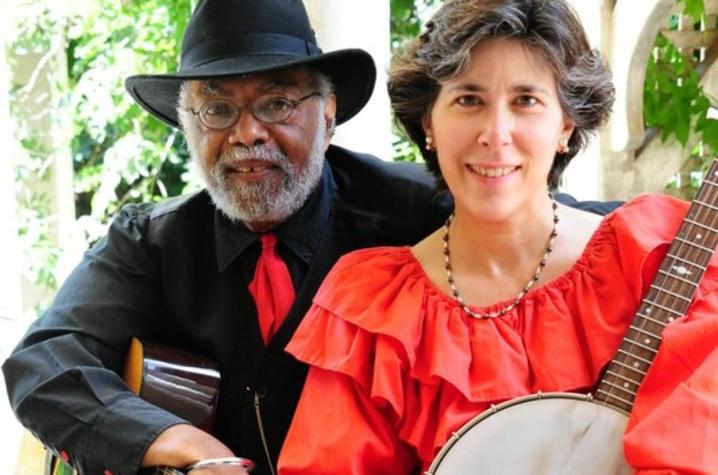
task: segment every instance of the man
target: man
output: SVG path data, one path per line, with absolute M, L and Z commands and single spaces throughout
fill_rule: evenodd
M 11 402 L 19 418 L 44 444 L 86 474 L 134 474 L 140 466 L 185 467 L 200 460 L 237 455 L 256 462 L 255 474 L 271 474 L 305 377 L 305 367 L 283 352 L 325 274 L 340 255 L 357 248 L 383 244 L 410 244 L 440 225 L 448 210 L 416 168 L 392 165 L 330 145 L 334 127 L 355 115 L 366 104 L 374 87 L 375 67 L 369 54 L 355 49 L 321 53 L 300 0 L 208 0 L 199 3 L 184 34 L 180 72 L 175 74 L 134 76 L 127 80 L 127 90 L 141 106 L 172 126 L 181 125 L 208 190 L 155 205 L 125 206 L 105 238 L 85 256 L 60 290 L 50 310 L 34 324 L 3 367 Z M 208 356 L 217 362 L 222 378 L 212 436 L 132 394 L 119 376 L 131 337 L 157 341 Z M 289 272 L 275 304 L 286 309 L 266 319 L 267 296 L 253 297 L 262 289 L 262 236 L 276 240 L 276 253 L 269 255 Z M 281 277 L 269 276 L 269 286 Z
M 375 80 L 374 63 L 366 52 L 354 49 L 321 53 L 300 0 L 206 0 L 199 3 L 185 31 L 180 71 L 175 74 L 133 76 L 127 80 L 128 91 L 145 109 L 172 126 L 182 126 L 191 153 L 206 183 L 206 191 L 154 205 L 127 205 L 114 221 L 106 237 L 90 251 L 64 284 L 49 311 L 34 324 L 3 367 L 11 402 L 19 418 L 44 444 L 86 474 L 134 474 L 140 466 L 186 467 L 199 461 L 238 455 L 256 462 L 255 474 L 271 474 L 304 381 L 306 369 L 282 351 L 299 323 L 323 277 L 341 255 L 363 246 L 412 244 L 442 224 L 451 203 L 436 194 L 420 168 L 388 164 L 329 144 L 335 126 L 353 117 L 369 99 Z M 134 395 L 119 376 L 131 337 L 163 343 L 207 356 L 217 361 L 222 378 L 212 436 Z M 225 469 L 211 463 L 202 473 Z

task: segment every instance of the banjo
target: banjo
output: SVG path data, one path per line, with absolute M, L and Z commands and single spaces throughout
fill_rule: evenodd
M 667 325 L 685 314 L 718 243 L 718 157 L 713 162 L 675 237 L 613 358 L 607 366 L 594 394 L 559 393 L 540 393 L 515 399 L 490 407 L 455 432 L 437 455 L 425 475 L 458 475 L 474 473 L 524 475 L 627 475 L 633 472 L 623 457 L 622 437 L 639 387 L 660 347 L 662 331 Z

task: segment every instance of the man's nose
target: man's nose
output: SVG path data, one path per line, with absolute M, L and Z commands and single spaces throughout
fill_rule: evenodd
M 266 143 L 269 138 L 269 132 L 264 123 L 255 118 L 253 114 L 247 109 L 241 109 L 239 113 L 240 114 L 236 122 L 231 128 L 229 138 L 230 143 L 237 145 L 242 145 L 250 147 L 256 145 L 260 145 Z

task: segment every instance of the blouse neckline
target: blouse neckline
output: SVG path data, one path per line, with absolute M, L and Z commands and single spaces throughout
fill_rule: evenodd
M 572 282 L 576 275 L 587 269 L 592 258 L 601 246 L 611 235 L 611 222 L 614 214 L 612 213 L 603 218 L 594 231 L 579 257 L 568 269 L 551 280 L 529 290 L 519 305 L 499 318 L 514 314 L 526 303 L 555 290 L 563 289 Z M 460 308 L 461 304 L 450 295 L 446 293 L 432 281 L 421 264 L 413 253 L 410 246 L 404 246 L 399 249 L 404 255 L 408 265 L 413 268 L 413 272 L 423 284 L 427 292 L 453 307 Z M 480 313 L 490 313 L 510 305 L 515 297 L 501 300 L 484 306 L 469 305 L 470 310 Z

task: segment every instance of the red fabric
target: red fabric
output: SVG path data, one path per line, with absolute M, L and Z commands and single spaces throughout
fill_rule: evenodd
M 295 299 L 295 293 L 289 272 L 285 263 L 276 252 L 277 237 L 272 234 L 265 234 L 261 236 L 262 251 L 257 263 L 254 277 L 249 286 L 249 291 L 255 300 L 260 330 L 263 339 L 266 345 L 280 326 L 290 309 Z
M 426 468 L 453 432 L 494 403 L 540 391 L 585 391 L 597 382 L 601 369 L 610 361 L 685 212 L 686 204 L 663 196 L 645 196 L 628 203 L 605 219 L 579 259 L 567 273 L 527 294 L 519 306 L 501 318 L 479 320 L 467 316 L 452 298 L 435 288 L 408 248 L 378 248 L 358 251 L 342 258 L 326 279 L 304 321 L 286 349 L 298 358 L 313 365 L 279 461 L 280 474 L 408 474 Z M 641 474 L 718 474 L 718 304 L 718 271 L 715 260 L 710 264 L 687 316 L 668 325 L 661 350 L 639 392 L 624 441 L 627 459 Z M 486 313 L 508 305 L 502 302 L 479 310 Z

